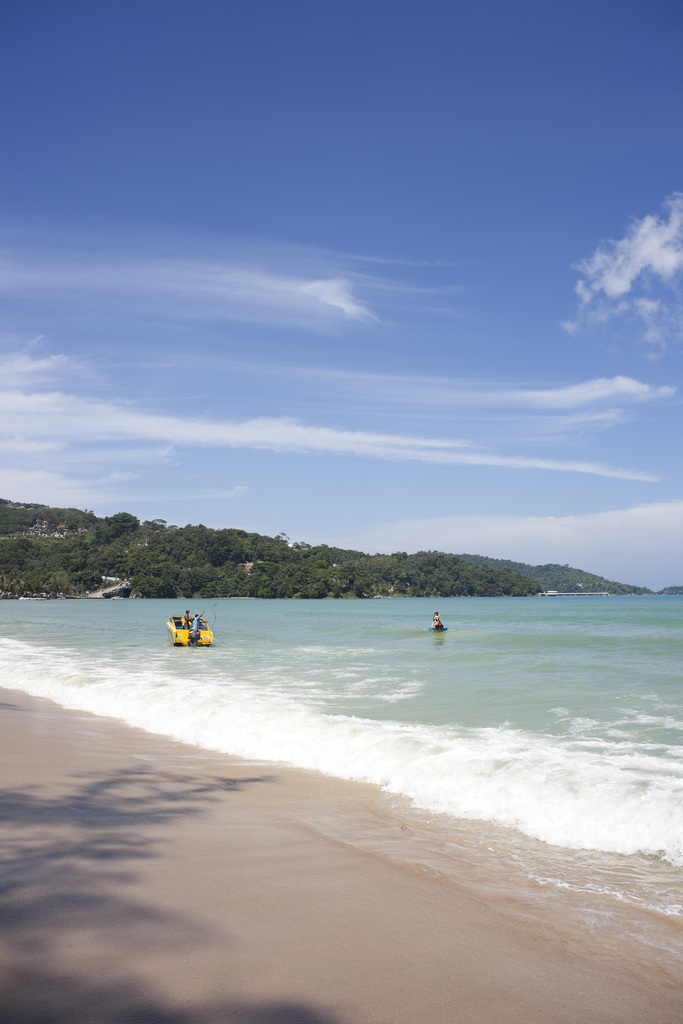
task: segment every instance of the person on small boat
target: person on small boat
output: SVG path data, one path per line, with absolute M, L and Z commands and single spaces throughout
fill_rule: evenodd
M 437 611 L 433 614 L 432 629 L 439 631 L 443 631 L 445 627 L 444 626 Z
M 191 619 L 189 608 L 185 613 L 183 621 L 183 629 L 190 630 L 192 622 L 192 617 Z
M 191 627 L 188 634 L 188 640 L 191 646 L 196 646 L 201 637 L 202 623 L 202 617 L 204 612 L 195 615 L 192 620 Z
M 196 646 L 201 636 L 201 616 L 198 614 L 193 617 L 188 634 L 188 641 L 190 646 Z

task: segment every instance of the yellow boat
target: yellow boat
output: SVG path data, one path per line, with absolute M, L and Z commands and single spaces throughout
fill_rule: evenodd
M 167 628 L 169 636 L 169 641 L 175 646 L 210 646 L 213 642 L 213 634 L 207 623 L 206 619 L 200 616 L 200 633 L 195 642 L 190 630 L 184 628 L 184 617 L 180 615 L 171 615 L 167 623 Z

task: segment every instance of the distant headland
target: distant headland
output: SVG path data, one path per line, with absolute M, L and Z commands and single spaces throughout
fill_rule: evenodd
M 320 598 L 536 596 L 544 593 L 626 595 L 653 594 L 649 589 L 611 581 L 568 565 L 550 564 L 536 566 L 478 555 L 423 551 L 416 553 L 371 554 L 328 546 L 293 542 L 284 534 L 271 537 L 234 528 L 214 529 L 199 525 L 174 526 L 161 519 L 143 521 L 126 511 L 100 518 L 91 511 L 0 499 L 0 597 L 42 596 L 46 597 L 125 596 L 172 598 L 181 597 Z M 658 594 L 683 595 L 683 586 L 669 586 Z

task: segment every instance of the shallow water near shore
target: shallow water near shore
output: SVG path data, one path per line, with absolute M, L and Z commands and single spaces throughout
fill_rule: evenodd
M 192 601 L 191 611 L 204 610 L 217 638 L 213 649 L 172 649 L 164 626 L 169 613 L 185 611 L 186 601 L 1 602 L 3 684 L 212 750 L 323 771 L 332 776 L 377 784 L 385 790 L 390 810 L 412 833 L 400 853 L 436 875 L 450 875 L 455 850 L 484 884 L 509 894 L 519 885 L 529 913 L 561 894 L 575 922 L 586 929 L 629 934 L 668 960 L 679 955 L 683 912 L 683 662 L 682 601 L 672 597 L 557 598 L 529 599 L 404 599 L 373 601 Z M 383 855 L 398 856 L 382 827 L 362 841 Z M 450 629 L 441 635 L 426 630 L 436 608 Z M 323 828 L 349 841 L 332 808 Z

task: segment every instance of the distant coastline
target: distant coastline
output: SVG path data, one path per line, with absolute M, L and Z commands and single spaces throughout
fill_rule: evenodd
M 284 534 L 271 537 L 234 528 L 213 529 L 200 525 L 175 526 L 160 519 L 144 521 L 127 512 L 100 518 L 91 511 L 0 499 L 0 597 L 69 598 L 77 597 L 206 598 L 371 599 L 381 597 L 488 597 L 653 595 L 650 589 L 610 580 L 564 564 L 533 565 L 474 554 L 457 554 L 428 550 L 415 553 L 369 554 L 364 552 L 292 541 Z M 663 596 L 681 596 L 683 586 L 670 586 L 657 593 Z

